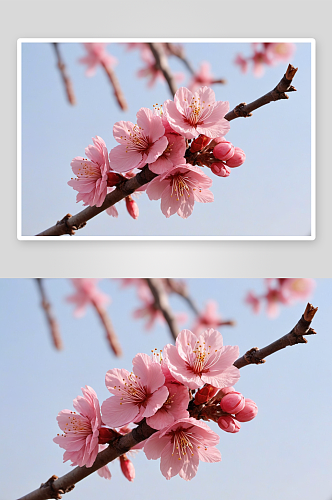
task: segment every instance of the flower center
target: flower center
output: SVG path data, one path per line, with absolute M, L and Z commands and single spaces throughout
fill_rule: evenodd
M 83 162 L 81 162 L 81 168 L 78 169 L 77 178 L 76 180 L 80 180 L 80 178 L 93 177 L 101 177 L 100 168 L 98 165 L 95 165 L 87 160 L 88 159 L 83 159 Z M 87 163 L 82 163 L 84 162 L 89 162 Z
M 143 153 L 149 149 L 150 144 L 148 138 L 144 133 L 142 128 L 135 124 L 131 132 L 128 128 L 129 136 L 127 137 L 120 136 L 126 143 L 126 153 L 131 151 Z
M 173 176 L 171 176 L 171 183 L 172 189 L 171 196 L 173 196 L 173 192 L 176 196 L 178 201 L 180 196 L 185 198 L 185 195 L 190 196 L 190 186 L 187 184 L 190 184 L 190 178 L 181 174 L 176 174 Z
M 173 432 L 173 445 L 172 456 L 177 453 L 178 457 L 178 460 L 180 460 L 187 454 L 187 450 L 192 456 L 194 455 L 193 451 L 194 451 L 193 445 L 189 439 L 190 433 L 184 432 L 183 429 L 180 429 Z
M 113 386 L 115 390 L 118 387 L 118 389 L 122 395 L 120 399 L 121 400 L 120 405 L 128 403 L 132 404 L 141 405 L 146 403 L 148 396 L 146 391 L 146 387 L 143 387 L 140 382 L 138 376 L 131 372 L 127 377 L 127 381 L 123 379 L 124 384 L 120 386 Z
M 81 415 L 77 415 L 76 412 L 71 412 L 71 415 L 67 417 L 68 421 L 65 425 L 64 436 L 66 437 L 69 432 L 76 434 L 81 434 L 85 436 L 92 434 L 91 424 L 89 420 L 85 417 Z

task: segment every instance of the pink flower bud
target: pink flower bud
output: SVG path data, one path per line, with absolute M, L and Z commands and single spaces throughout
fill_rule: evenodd
M 230 142 L 226 141 L 222 142 L 221 142 L 214 147 L 213 152 L 214 157 L 220 160 L 224 161 L 228 160 L 233 156 L 235 152 L 235 148 L 234 147 Z
M 213 148 L 218 144 L 222 142 L 227 142 L 225 138 L 223 136 L 221 137 L 217 137 L 212 140 L 210 144 L 210 148 Z
M 215 175 L 223 177 L 227 177 L 229 176 L 231 172 L 229 168 L 223 163 L 221 162 L 217 162 L 219 163 L 213 163 L 211 166 L 211 170 Z
M 118 184 L 123 180 L 127 179 L 121 175 L 115 172 L 108 172 L 107 175 L 107 185 L 108 187 L 112 187 Z
M 220 406 L 222 410 L 228 413 L 235 414 L 239 412 L 244 409 L 245 405 L 245 399 L 243 395 L 241 393 L 237 392 L 232 392 L 225 395 L 220 402 Z
M 210 400 L 218 391 L 218 389 L 213 387 L 212 385 L 208 384 L 199 390 L 195 395 L 194 403 L 195 405 L 199 405 L 204 403 Z
M 105 444 L 112 440 L 113 439 L 118 436 L 118 433 L 116 432 L 111 429 L 105 427 L 101 427 L 99 430 L 99 434 L 98 443 L 101 444 Z
M 245 404 L 244 409 L 237 413 L 235 418 L 240 422 L 244 422 L 252 420 L 257 414 L 258 410 L 257 405 L 250 399 L 245 399 Z
M 120 464 L 122 472 L 127 479 L 132 482 L 134 480 L 135 476 L 135 471 L 134 466 L 130 460 L 129 460 L 125 454 L 121 456 L 120 457 Z
M 204 136 L 206 135 L 201 135 L 195 139 L 194 140 L 191 144 L 190 151 L 192 152 L 196 152 L 200 151 L 211 142 L 211 138 Z
M 243 164 L 246 158 L 246 156 L 243 150 L 239 148 L 235 147 L 235 151 L 233 156 L 228 160 L 226 162 L 227 166 L 232 168 L 237 167 Z
M 139 209 L 137 203 L 133 200 L 131 196 L 127 196 L 125 199 L 126 203 L 126 207 L 130 216 L 134 219 L 137 219 L 139 215 Z
M 218 420 L 218 426 L 223 430 L 227 432 L 234 433 L 239 432 L 240 428 L 241 427 L 239 423 L 234 420 L 231 416 L 221 416 Z

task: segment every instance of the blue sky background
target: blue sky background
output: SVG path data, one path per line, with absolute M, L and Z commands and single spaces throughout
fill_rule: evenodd
M 317 280 L 317 286 L 310 301 L 320 308 L 312 324 L 318 335 L 308 337 L 308 344 L 290 347 L 267 358 L 266 364 L 241 368 L 241 378 L 235 387 L 258 404 L 259 411 L 255 420 L 242 424 L 240 432 L 234 435 L 219 430 L 216 424 L 211 423 L 211 428 L 220 435 L 221 463 L 213 464 L 200 463 L 197 476 L 188 483 L 178 477 L 166 482 L 159 470 L 159 461 L 148 461 L 142 451 L 133 458 L 136 471 L 135 481 L 129 484 L 120 471 L 118 460 L 110 465 L 112 480 L 107 481 L 94 474 L 80 483 L 70 494 L 71 500 L 105 499 L 114 498 L 145 500 L 179 498 L 199 499 L 217 496 L 222 499 L 243 500 L 276 500 L 311 499 L 332 500 L 331 457 L 331 359 L 332 342 L 330 322 L 332 280 Z M 101 402 L 110 396 L 104 383 L 106 371 L 114 367 L 131 369 L 131 361 L 138 351 L 148 353 L 155 348 L 160 349 L 172 340 L 165 326 L 160 324 L 150 333 L 146 332 L 142 321 L 132 319 L 132 312 L 139 304 L 134 288 L 121 289 L 118 281 L 108 279 L 100 282 L 100 288 L 113 298 L 108 310 L 124 351 L 123 359 L 114 357 L 105 341 L 99 321 L 91 308 L 81 320 L 73 318 L 73 306 L 64 300 L 72 291 L 71 283 L 64 279 L 45 279 L 45 286 L 59 322 L 65 349 L 60 353 L 52 347 L 36 286 L 33 279 L 1 279 L 0 285 L 2 345 L 0 355 L 1 376 L 0 395 L 2 403 L 0 477 L 3 498 L 17 498 L 35 489 L 53 474 L 60 476 L 72 469 L 68 463 L 62 464 L 63 451 L 51 441 L 58 432 L 56 416 L 64 408 L 72 409 L 72 400 L 81 394 L 80 388 L 86 384 L 94 387 Z M 305 303 L 282 308 L 279 317 L 272 321 L 263 313 L 255 316 L 242 300 L 249 288 L 259 293 L 263 291 L 263 281 L 259 279 L 187 279 L 190 291 L 200 310 L 209 298 L 218 301 L 220 314 L 226 319 L 236 319 L 236 326 L 221 329 L 225 344 L 239 345 L 241 355 L 254 346 L 263 347 L 290 331 L 304 311 Z M 190 327 L 193 319 L 184 301 L 172 296 L 171 303 L 174 311 L 186 311 L 190 319 L 181 327 Z
M 291 94 L 289 99 L 270 104 L 255 111 L 251 118 L 233 120 L 227 139 L 245 151 L 247 158 L 243 166 L 233 169 L 229 178 L 220 178 L 205 170 L 213 179 L 212 190 L 215 197 L 214 203 L 206 204 L 196 203 L 193 213 L 186 221 L 174 214 L 169 220 L 161 213 L 159 201 L 150 201 L 144 192 L 138 200 L 140 212 L 139 220 L 133 220 L 127 213 L 124 202 L 120 202 L 118 219 L 111 218 L 104 213 L 89 221 L 86 227 L 79 231 L 78 236 L 309 236 L 311 232 L 311 132 L 311 60 L 309 43 L 297 43 L 297 49 L 291 63 L 299 68 L 293 84 L 299 90 Z M 85 67 L 77 62 L 86 53 L 80 43 L 59 44 L 75 90 L 78 105 L 70 106 L 67 102 L 57 66 L 54 50 L 49 43 L 23 43 L 22 48 L 22 235 L 31 236 L 51 226 L 69 212 L 73 215 L 83 208 L 82 203 L 76 204 L 76 192 L 66 184 L 72 176 L 70 162 L 76 156 L 83 156 L 85 147 L 92 143 L 92 136 L 99 135 L 104 139 L 109 150 L 117 145 L 112 133 L 114 123 L 120 120 L 136 121 L 136 113 L 142 107 L 151 107 L 156 103 L 162 103 L 171 96 L 164 82 L 159 82 L 152 89 L 148 89 L 146 80 L 136 78 L 136 71 L 144 66 L 137 50 L 128 52 L 123 44 L 112 43 L 108 49 L 119 61 L 115 69 L 129 106 L 128 112 L 121 111 L 114 99 L 107 77 L 100 67 L 94 77 L 85 77 Z M 246 56 L 251 54 L 250 43 L 187 43 L 186 49 L 187 56 L 196 69 L 202 61 L 210 61 L 214 76 L 227 79 L 227 85 L 215 85 L 216 100 L 229 100 L 231 109 L 241 102 L 251 102 L 272 89 L 279 81 L 287 66 L 286 62 L 267 69 L 263 78 L 255 78 L 251 70 L 244 76 L 233 62 L 238 51 Z M 188 83 L 189 75 L 180 61 L 170 58 L 170 65 L 174 72 L 184 72 L 186 77 L 181 86 Z

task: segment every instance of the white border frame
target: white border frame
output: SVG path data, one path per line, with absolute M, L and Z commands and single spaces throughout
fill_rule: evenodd
M 90 240 L 101 241 L 105 240 L 118 241 L 161 241 L 165 240 L 172 241 L 255 241 L 311 241 L 316 239 L 316 40 L 311 38 L 187 38 L 141 38 L 21 38 L 17 40 L 17 240 L 36 240 L 41 241 L 45 240 L 74 241 Z M 311 43 L 311 236 L 306 236 L 179 236 L 73 236 L 22 236 L 22 127 L 21 115 L 22 111 L 22 43 L 83 43 L 88 41 L 93 42 L 121 43 L 158 42 L 189 43 L 237 43 L 270 42 Z

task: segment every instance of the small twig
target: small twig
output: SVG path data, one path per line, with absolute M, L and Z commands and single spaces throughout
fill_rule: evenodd
M 119 105 L 122 110 L 126 111 L 128 108 L 124 95 L 117 77 L 115 73 L 111 67 L 107 65 L 103 62 L 100 63 L 103 67 L 108 77 L 113 88 L 115 97 Z
M 285 74 L 283 77 L 274 89 L 258 99 L 249 104 L 243 103 L 239 104 L 231 111 L 225 115 L 225 119 L 229 121 L 239 117 L 247 117 L 251 116 L 253 111 L 273 101 L 276 101 L 282 99 L 287 99 L 289 98 L 286 92 L 297 91 L 291 84 L 294 77 L 298 69 L 289 64 Z
M 159 174 L 155 174 L 148 169 L 147 165 L 134 177 L 125 181 L 116 187 L 116 189 L 107 195 L 103 204 L 101 207 L 88 207 L 77 214 L 65 220 L 58 221 L 55 225 L 41 232 L 36 236 L 60 236 L 66 234 L 75 234 L 74 231 L 84 226 L 86 222 L 116 203 L 132 193 L 140 187 L 155 178 Z M 272 95 L 276 96 L 280 99 L 283 92 L 292 90 L 296 90 L 290 84 L 292 80 L 287 80 L 294 77 L 297 69 L 290 65 L 289 66 L 286 73 L 275 89 L 256 101 L 247 105 L 243 103 L 227 114 L 224 118 L 230 121 L 241 116 L 249 116 L 253 110 L 270 102 L 277 99 L 272 99 Z
M 96 301 L 92 300 L 92 304 L 94 307 L 101 321 L 104 326 L 107 340 L 108 340 L 109 344 L 115 355 L 119 357 L 122 356 L 122 350 L 118 339 L 114 329 L 110 318 L 107 313 L 105 309 L 99 305 Z
M 66 67 L 63 61 L 59 50 L 59 46 L 58 43 L 52 43 L 53 46 L 55 50 L 57 59 L 57 65 L 60 71 L 61 76 L 65 87 L 67 97 L 70 104 L 74 105 L 76 104 L 76 100 L 71 80 L 68 75 L 67 72 Z
M 165 43 L 165 45 L 170 54 L 174 55 L 176 57 L 182 61 L 190 73 L 193 75 L 195 74 L 195 71 L 189 60 L 186 58 L 184 48 L 180 45 L 175 45 L 172 43 Z
M 41 278 L 35 278 L 42 300 L 41 305 L 44 311 L 49 327 L 52 338 L 53 343 L 56 349 L 61 350 L 63 347 L 63 345 L 59 329 L 58 324 L 53 314 L 51 305 L 47 297 L 44 286 L 43 279 Z
M 156 62 L 156 66 L 163 74 L 171 92 L 172 96 L 174 96 L 177 90 L 177 86 L 173 75 L 168 65 L 167 58 L 163 48 L 161 44 L 152 43 L 148 43 L 148 44 Z
M 160 310 L 164 317 L 168 325 L 174 340 L 176 340 L 179 333 L 179 329 L 174 315 L 171 309 L 169 304 L 167 295 L 165 291 L 161 280 L 152 278 L 146 278 L 146 281 L 154 298 L 155 302 L 155 306 Z
M 308 303 L 303 315 L 293 329 L 286 335 L 269 345 L 261 349 L 255 347 L 246 352 L 244 355 L 234 362 L 234 366 L 241 368 L 249 364 L 261 364 L 265 362 L 264 358 L 288 346 L 291 346 L 300 343 L 308 343 L 304 336 L 316 333 L 310 326 L 312 320 L 318 309 Z
M 176 280 L 169 278 L 165 279 L 165 280 L 170 290 L 180 296 L 184 299 L 195 314 L 198 315 L 200 314 L 199 310 L 193 300 L 190 296 L 187 287 L 185 283 L 176 281 Z

